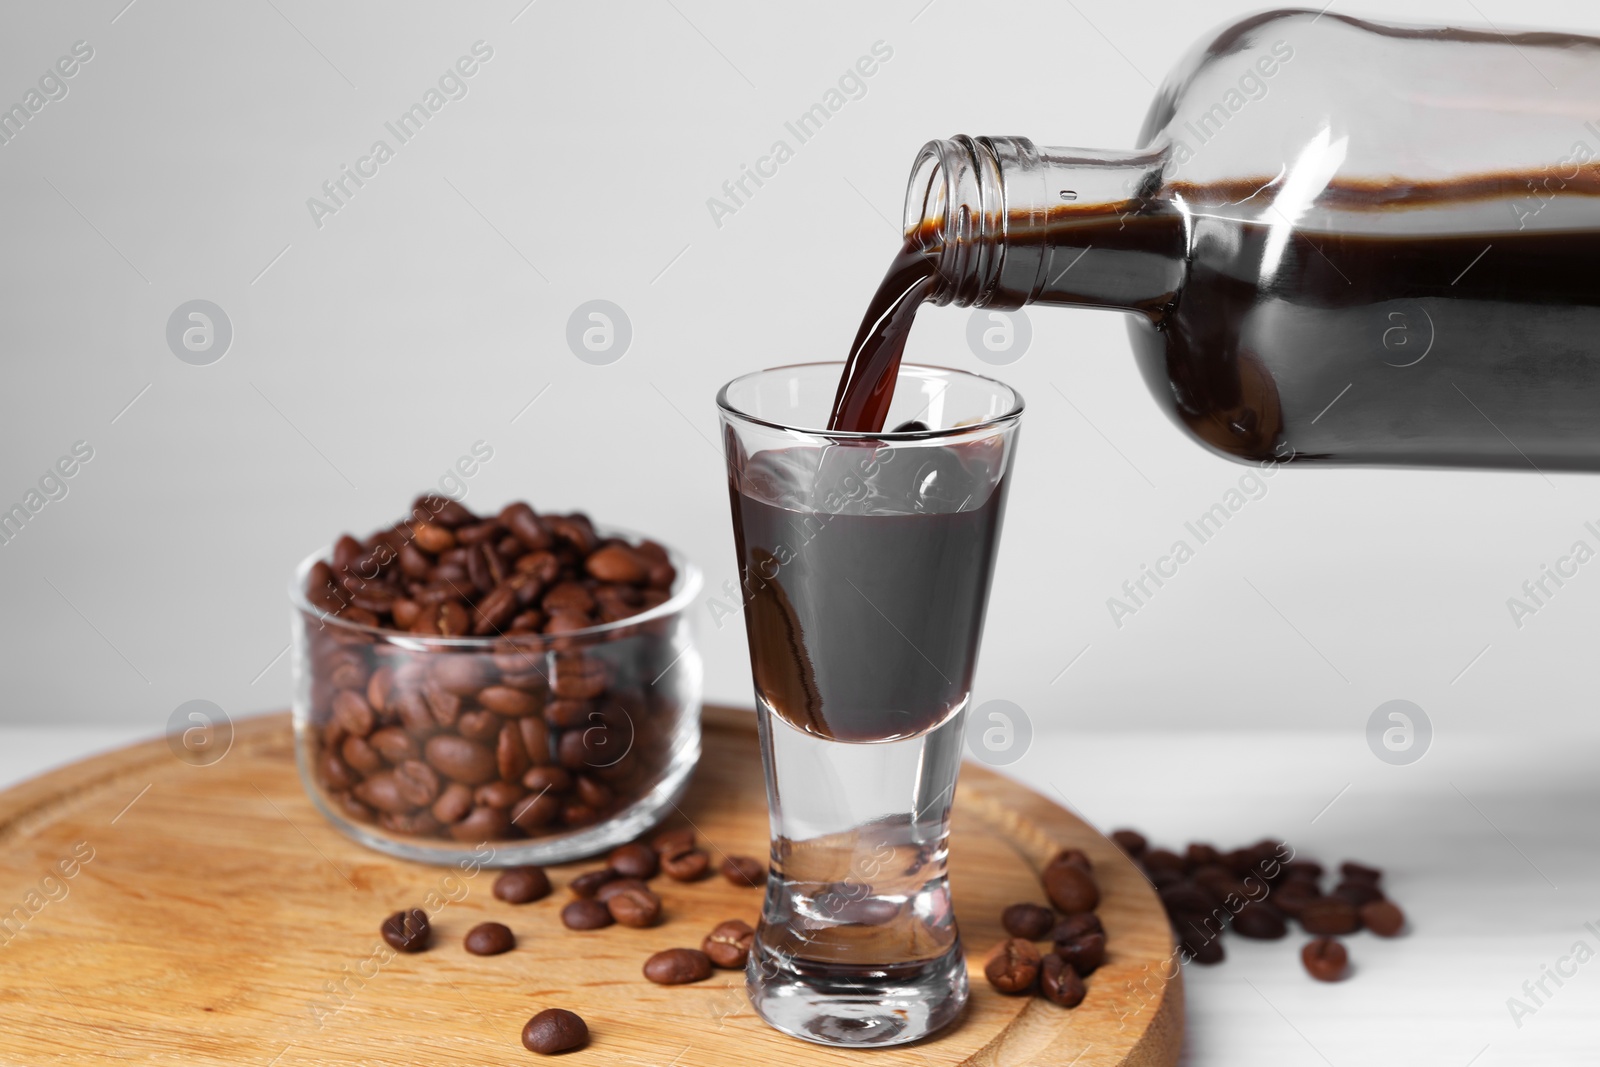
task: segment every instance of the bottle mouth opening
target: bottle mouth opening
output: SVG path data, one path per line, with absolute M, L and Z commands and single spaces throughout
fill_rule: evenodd
M 927 301 L 938 305 L 1020 307 L 1027 300 L 1027 291 L 1015 292 L 1010 277 L 1020 266 L 1031 282 L 1030 265 L 1015 261 L 1007 271 L 1007 256 L 1027 258 L 1029 251 L 1009 249 L 1006 239 L 1010 212 L 1021 206 L 1031 209 L 1037 197 L 1023 177 L 1037 170 L 1038 149 L 1025 138 L 960 136 L 927 142 L 920 150 L 909 177 L 904 210 L 904 234 L 934 260 L 938 281 Z

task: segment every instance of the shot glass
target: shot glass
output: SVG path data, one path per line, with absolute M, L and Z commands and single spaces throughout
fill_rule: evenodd
M 837 433 L 824 431 L 842 364 L 816 363 L 765 370 L 730 381 L 718 395 L 771 824 L 771 875 L 746 975 L 754 1010 L 778 1030 L 821 1044 L 855 1047 L 894 1045 L 923 1038 L 958 1018 L 968 996 L 968 977 L 946 879 L 948 831 L 968 705 L 1023 400 L 1014 390 L 989 378 L 936 367 L 902 365 L 885 434 Z

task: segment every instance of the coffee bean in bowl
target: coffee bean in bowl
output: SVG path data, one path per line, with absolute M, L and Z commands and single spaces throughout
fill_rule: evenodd
M 406 858 L 443 863 L 480 863 L 491 845 L 494 865 L 566 862 L 622 846 L 629 874 L 642 873 L 651 862 L 648 847 L 626 845 L 637 829 L 668 810 L 686 786 L 698 746 L 700 673 L 687 619 L 701 580 L 694 567 L 654 541 L 596 528 L 583 513 L 541 514 L 521 501 L 484 515 L 440 495 L 423 495 L 399 521 L 363 538 L 346 535 L 302 564 L 294 581 L 297 750 L 305 787 L 330 821 L 357 841 Z

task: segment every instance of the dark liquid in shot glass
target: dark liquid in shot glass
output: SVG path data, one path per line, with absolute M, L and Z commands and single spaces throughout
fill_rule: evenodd
M 823 738 L 859 742 L 905 739 L 933 729 L 959 710 L 969 694 L 1004 506 L 1005 482 L 988 466 L 1003 461 L 997 441 L 969 445 L 889 449 L 869 445 L 775 450 L 756 454 L 745 467 L 742 487 L 731 489 L 748 636 L 757 691 L 775 713 L 801 730 Z

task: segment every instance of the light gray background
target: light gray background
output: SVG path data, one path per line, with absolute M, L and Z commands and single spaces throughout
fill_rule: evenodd
M 465 499 L 487 509 L 514 497 L 655 533 L 701 563 L 713 593 L 735 574 L 712 397 L 721 381 L 763 365 L 841 356 L 891 251 L 906 172 L 922 141 L 959 132 L 1029 135 L 1042 144 L 1128 147 L 1160 77 L 1192 41 L 1250 5 L 1219 2 L 933 3 L 764 5 L 672 0 L 606 5 L 547 0 L 452 5 L 110 0 L 90 5 L 10 5 L 0 13 L 0 105 L 19 99 L 58 57 L 85 39 L 96 54 L 0 155 L 5 232 L 0 248 L 0 507 L 8 507 L 80 439 L 95 456 L 0 555 L 0 785 L 106 745 L 161 731 L 179 703 L 208 698 L 236 716 L 288 703 L 286 579 L 295 561 L 339 532 L 390 522 L 480 439 L 495 449 Z M 1590 564 L 1519 630 L 1505 602 L 1600 518 L 1600 480 L 1558 475 L 1286 470 L 1120 631 L 1104 603 L 1245 472 L 1194 447 L 1160 416 L 1133 369 L 1122 322 L 1113 314 L 1035 310 L 1028 354 L 998 372 L 1030 400 L 987 632 L 977 699 L 1014 701 L 1033 720 L 1033 747 L 1005 769 L 1104 826 L 1139 824 L 1169 846 L 1200 837 L 1230 846 L 1271 832 L 1330 862 L 1350 855 L 1383 865 L 1414 926 L 1408 939 L 1352 939 L 1358 979 L 1326 989 L 1300 975 L 1291 943 L 1230 943 L 1228 965 L 1190 972 L 1187 1063 L 1572 1063 L 1593 1052 L 1593 966 L 1519 1028 L 1505 1005 L 1600 920 L 1593 703 L 1600 562 Z M 881 39 L 895 50 L 867 87 L 720 229 L 704 204 Z M 305 205 L 480 38 L 495 56 L 343 209 L 316 228 Z M 1385 9 L 1390 19 L 1600 30 L 1600 10 L 1553 0 L 1414 0 Z M 196 298 L 224 307 L 235 330 L 230 352 L 210 367 L 181 363 L 164 340 L 172 310 Z M 1395 697 L 1426 709 L 1435 739 L 1421 763 L 1391 767 L 1367 749 L 1368 716 Z M 597 298 L 626 309 L 634 341 L 615 365 L 581 363 L 564 341 L 570 313 Z M 735 617 L 718 629 L 698 606 L 710 699 L 750 701 L 743 628 Z M 968 312 L 925 313 L 910 347 L 916 359 L 985 370 L 966 345 Z

